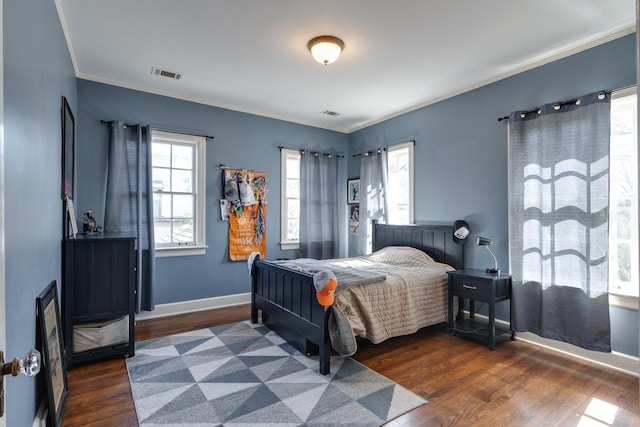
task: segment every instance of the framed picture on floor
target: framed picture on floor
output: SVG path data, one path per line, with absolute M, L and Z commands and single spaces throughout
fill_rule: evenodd
M 47 393 L 49 405 L 49 426 L 59 427 L 62 423 L 63 414 L 66 403 L 68 392 L 65 361 L 63 350 L 63 344 L 56 281 L 52 281 L 36 299 L 37 305 L 38 326 L 42 347 L 43 372 L 46 378 Z

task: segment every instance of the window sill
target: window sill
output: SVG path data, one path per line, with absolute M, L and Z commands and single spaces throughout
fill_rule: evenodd
M 609 293 L 609 305 L 638 311 L 639 307 L 639 300 L 637 296 L 625 295 L 621 294 Z
M 183 256 L 190 256 L 205 255 L 206 253 L 207 246 L 186 246 L 188 247 L 176 248 L 156 248 L 155 255 L 156 253 L 156 258 L 174 257 Z
M 281 250 L 295 250 L 299 249 L 299 242 L 280 242 Z

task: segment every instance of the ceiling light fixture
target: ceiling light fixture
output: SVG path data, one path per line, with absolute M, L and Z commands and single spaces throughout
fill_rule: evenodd
M 324 36 L 319 36 L 312 39 L 308 42 L 308 48 L 316 61 L 325 65 L 329 64 L 337 60 L 341 52 L 344 48 L 344 42 L 338 38 L 333 36 L 323 35 Z

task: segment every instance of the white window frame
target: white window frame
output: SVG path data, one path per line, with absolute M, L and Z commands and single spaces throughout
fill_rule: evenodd
M 164 246 L 155 246 L 157 258 L 181 256 L 205 255 L 207 249 L 206 240 L 206 137 L 156 130 L 152 130 L 152 142 L 184 144 L 195 146 L 195 157 L 194 161 L 195 173 L 194 191 L 196 208 L 194 222 L 195 227 L 194 244 L 186 245 Z
M 616 292 L 616 288 L 610 286 L 609 293 L 609 299 L 610 305 L 622 307 L 634 310 L 638 310 L 638 295 L 631 295 L 627 293 Z M 614 103 L 616 99 L 624 98 L 636 94 L 636 86 L 612 92 L 612 99 Z M 634 210 L 635 212 L 636 220 L 632 229 L 631 234 L 638 240 L 638 194 L 636 194 Z M 638 259 L 632 255 L 632 263 L 631 268 L 635 275 L 635 279 L 638 280 Z M 633 131 L 636 132 L 636 140 L 638 135 L 637 113 L 634 119 L 637 121 L 632 124 Z M 636 239 L 636 256 L 638 243 Z M 636 159 L 638 162 L 638 158 L 636 155 Z M 637 282 L 635 286 L 639 286 Z
M 408 169 L 409 177 L 409 224 L 414 224 L 414 216 L 415 206 L 414 202 L 415 198 L 414 185 L 414 148 L 415 144 L 413 140 L 408 142 L 392 145 L 387 148 L 387 157 L 394 151 L 408 149 L 409 151 L 409 171 Z M 391 209 L 390 205 L 388 209 Z
M 281 250 L 292 250 L 299 249 L 299 239 L 289 239 L 287 235 L 288 223 L 288 200 L 286 190 L 286 186 L 288 177 L 287 162 L 287 158 L 297 158 L 299 166 L 301 158 L 301 154 L 299 150 L 294 150 L 282 148 L 281 151 L 281 216 L 281 235 L 280 242 Z

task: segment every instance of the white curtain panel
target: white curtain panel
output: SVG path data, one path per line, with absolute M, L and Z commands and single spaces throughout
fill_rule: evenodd
M 388 212 L 388 202 L 386 194 L 387 188 L 387 154 L 386 150 L 375 150 L 377 151 L 363 153 L 361 157 L 360 184 L 360 219 L 358 239 L 358 254 L 363 255 L 370 254 L 372 250 L 372 232 L 371 221 L 376 220 L 380 223 L 386 223 Z

